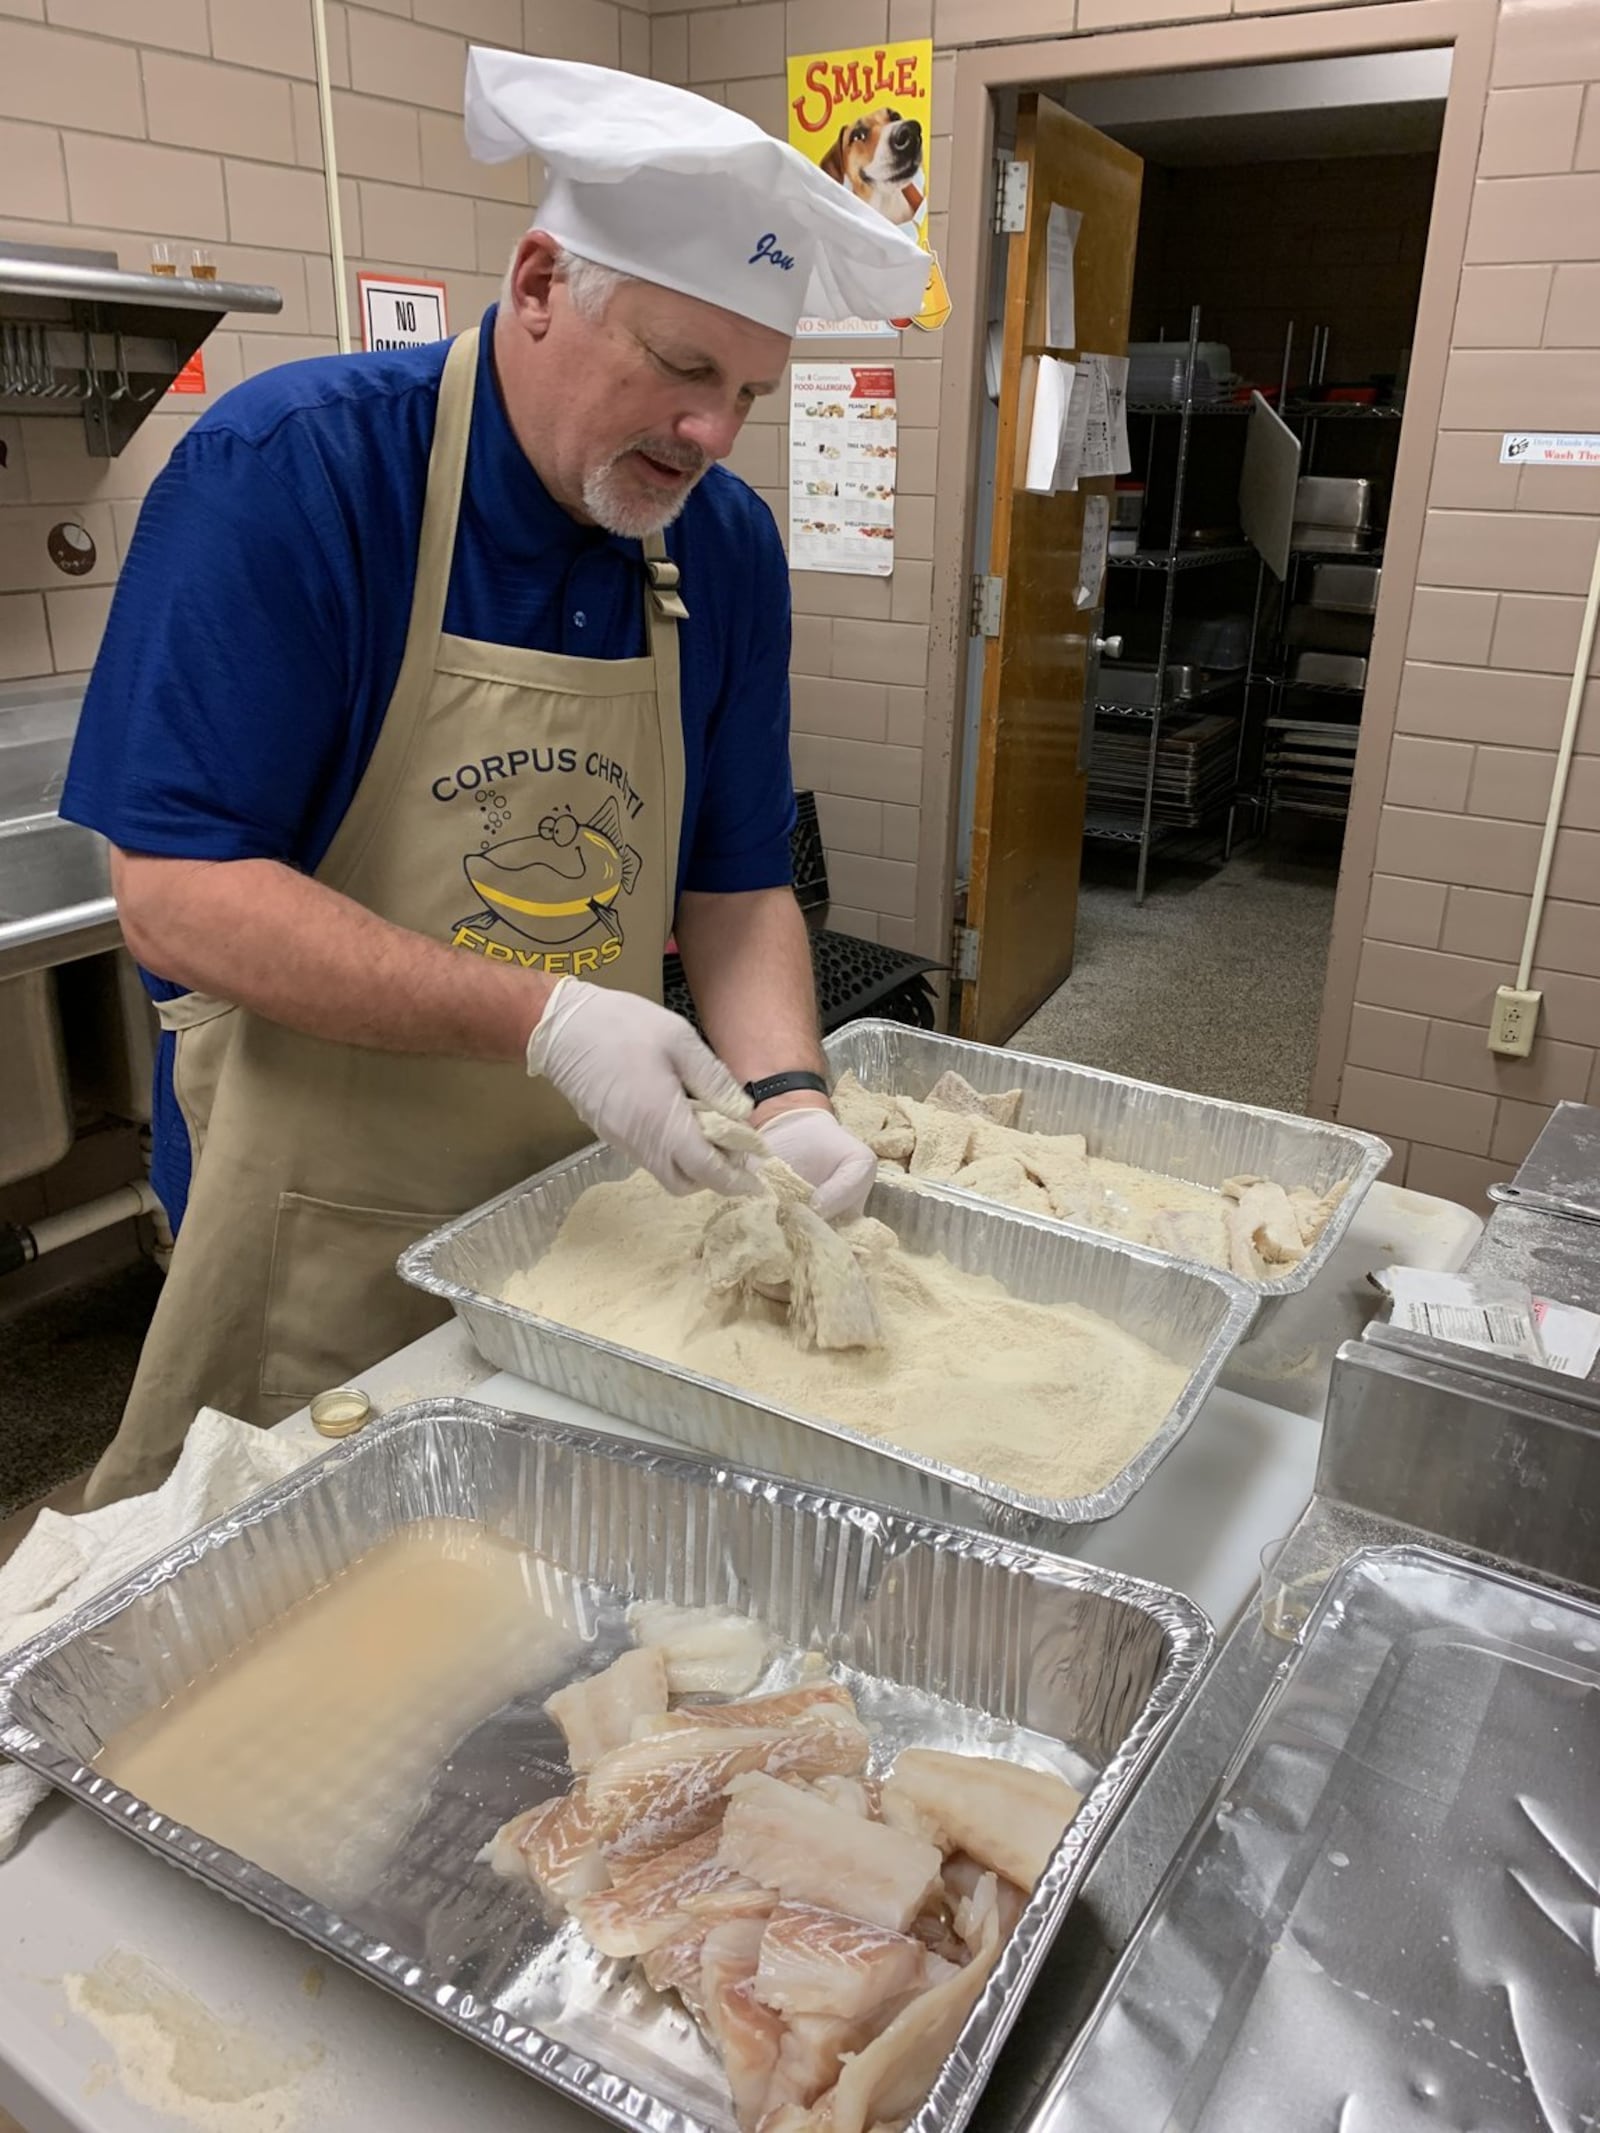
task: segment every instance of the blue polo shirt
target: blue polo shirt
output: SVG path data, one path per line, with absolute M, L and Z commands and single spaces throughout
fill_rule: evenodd
M 134 853 L 214 860 L 267 857 L 312 873 L 321 861 L 364 773 L 402 662 L 445 343 L 423 348 L 286 364 L 234 389 L 186 435 L 145 499 L 89 687 L 60 811 Z M 717 467 L 703 478 L 667 539 L 691 618 L 678 628 L 686 784 L 677 887 L 719 893 L 787 884 L 794 805 L 788 760 L 790 607 L 786 560 L 770 511 L 743 482 Z M 607 660 L 645 651 L 641 546 L 574 522 L 547 493 L 511 432 L 493 369 L 492 310 L 485 316 L 463 500 L 445 619 L 447 633 L 553 653 Z M 188 1195 L 189 1141 L 171 1091 L 171 1037 L 163 1036 L 155 1079 L 153 1183 L 176 1228 Z M 182 989 L 146 972 L 157 999 Z

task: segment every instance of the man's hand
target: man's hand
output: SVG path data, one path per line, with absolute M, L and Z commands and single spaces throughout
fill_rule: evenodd
M 819 1217 L 830 1222 L 848 1221 L 861 1215 L 877 1175 L 877 1158 L 873 1151 L 843 1127 L 831 1110 L 820 1105 L 794 1108 L 763 1118 L 758 1127 L 763 1143 L 813 1187 L 812 1208 Z
M 640 997 L 563 977 L 554 987 L 527 1044 L 528 1072 L 548 1079 L 603 1141 L 625 1152 L 679 1196 L 706 1188 L 733 1195 L 756 1189 L 746 1170 L 714 1149 L 696 1119 L 691 1104 L 699 1102 L 736 1119 L 749 1116 L 750 1101 L 728 1071 L 682 1018 Z

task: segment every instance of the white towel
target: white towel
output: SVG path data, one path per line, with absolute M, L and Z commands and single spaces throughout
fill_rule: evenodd
M 173 1472 L 159 1489 L 72 1517 L 45 1510 L 9 1562 L 0 1567 L 0 1654 L 36 1635 L 211 1519 L 218 1517 L 326 1449 L 245 1424 L 212 1408 L 200 1409 Z M 28 1816 L 49 1790 L 47 1782 L 21 1765 L 0 1758 L 0 1861 L 9 1855 Z

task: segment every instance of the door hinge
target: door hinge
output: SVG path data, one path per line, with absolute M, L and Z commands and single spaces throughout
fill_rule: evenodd
M 1000 635 L 1004 580 L 997 576 L 975 576 L 972 581 L 969 617 L 969 635 L 990 638 Z
M 1029 187 L 1029 165 L 1003 156 L 998 161 L 994 228 L 998 232 L 1017 233 L 1026 229 Z
M 977 929 L 967 926 L 960 926 L 955 929 L 954 948 L 954 974 L 960 982 L 975 983 L 978 975 L 980 935 Z

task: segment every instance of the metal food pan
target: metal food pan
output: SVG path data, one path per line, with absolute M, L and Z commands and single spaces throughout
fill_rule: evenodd
M 1127 1949 L 1101 2001 L 1030 2118 L 1037 2133 L 1250 2133 L 1266 2128 L 1497 2129 L 1497 2133 L 1541 2133 L 1592 2126 L 1600 2089 L 1595 2010 L 1593 1863 L 1599 1848 L 1600 1609 L 1582 1600 L 1422 1546 L 1363 1549 L 1336 1572 Z
M 1152 1085 L 1077 1064 L 961 1041 L 886 1021 L 859 1021 L 828 1036 L 823 1047 L 835 1076 L 852 1069 L 866 1088 L 921 1099 L 945 1071 L 955 1070 L 983 1094 L 1022 1088 L 1021 1128 L 1051 1134 L 1082 1133 L 1091 1154 L 1214 1189 L 1238 1174 L 1268 1176 L 1288 1189 L 1306 1187 L 1320 1194 L 1344 1181 L 1347 1192 L 1312 1250 L 1280 1280 L 1240 1282 L 1261 1304 L 1251 1337 L 1265 1330 L 1277 1301 L 1307 1288 L 1327 1262 L 1392 1151 L 1374 1136 L 1330 1123 Z M 973 1196 L 946 1186 L 931 1189 L 968 1202 Z
M 1319 611 L 1341 612 L 1369 616 L 1375 613 L 1381 587 L 1382 565 L 1313 564 L 1311 575 L 1310 604 Z
M 1294 513 L 1296 521 L 1354 530 L 1366 528 L 1370 524 L 1374 485 L 1368 478 L 1303 475 L 1298 478 Z
M 1022 2001 L 1088 1867 L 1207 1664 L 1212 1631 L 1192 1601 L 1135 1578 L 879 1511 L 749 1472 L 449 1399 L 401 1410 L 185 1540 L 0 1662 L 0 1747 L 149 1849 L 545 2083 L 618 2124 L 659 2133 L 732 2133 L 732 2111 L 716 2064 L 683 2014 L 539 1913 L 529 1896 L 473 1861 L 498 1821 L 567 1784 L 564 1750 L 539 1706 L 559 1682 L 592 1672 L 627 1641 L 622 1610 L 635 1598 L 730 1606 L 758 1616 L 790 1652 L 818 1651 L 852 1688 L 884 1761 L 913 1740 L 1052 1762 L 1089 1789 L 913 2128 L 952 2133 L 966 2124 Z M 421 1808 L 366 1886 L 336 1910 L 121 1790 L 90 1766 L 107 1739 L 210 1669 L 373 1546 L 422 1519 L 460 1518 L 536 1552 L 542 1589 L 569 1606 L 580 1640 L 451 1748 L 430 1774 Z M 374 1814 L 390 1814 L 383 1770 L 350 1778 L 371 1792 Z
M 1361 690 L 1366 686 L 1368 663 L 1367 657 L 1319 650 L 1301 649 L 1294 654 L 1290 676 L 1291 686 L 1296 682 Z
M 584 1190 L 631 1174 L 632 1161 L 618 1151 L 594 1145 L 435 1232 L 404 1252 L 398 1263 L 402 1278 L 452 1304 L 481 1353 L 500 1366 L 600 1411 L 660 1432 L 714 1457 L 746 1459 L 797 1480 L 1051 1548 L 1068 1547 L 1075 1531 L 1120 1511 L 1182 1436 L 1254 1316 L 1255 1298 L 1242 1281 L 1134 1246 L 1002 1208 L 970 1195 L 922 1194 L 879 1183 L 867 1210 L 890 1224 L 909 1253 L 942 1255 L 960 1269 L 990 1276 L 1027 1302 L 1083 1305 L 1187 1368 L 1187 1382 L 1159 1427 L 1123 1469 L 1093 1493 L 1058 1500 L 1031 1496 L 856 1431 L 844 1424 L 769 1404 L 746 1391 L 541 1317 L 501 1300 L 506 1280 L 541 1259 Z

